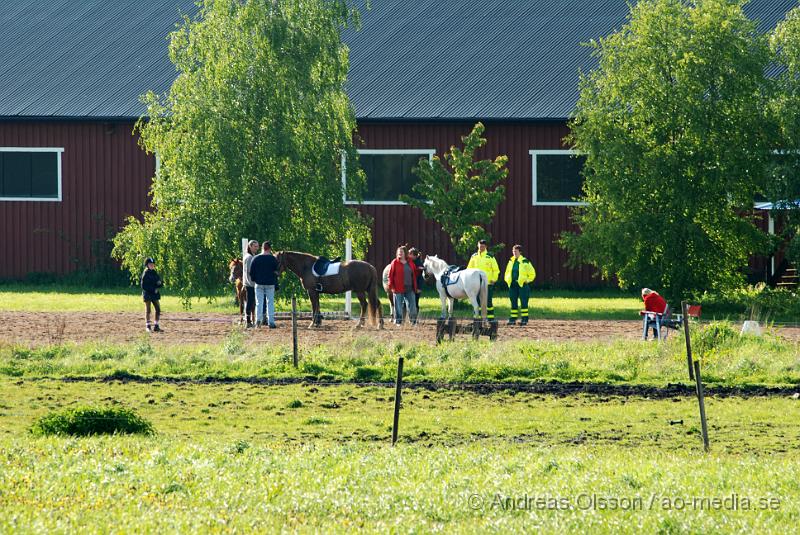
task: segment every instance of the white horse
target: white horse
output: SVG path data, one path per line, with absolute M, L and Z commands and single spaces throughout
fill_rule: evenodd
M 394 301 L 393 296 L 389 289 L 389 272 L 391 267 L 391 263 L 384 268 L 382 275 L 382 282 L 383 288 L 386 293 L 387 297 L 390 307 L 390 318 L 394 318 Z
M 437 290 L 440 296 L 442 305 L 441 319 L 452 317 L 454 300 L 468 298 L 473 306 L 473 319 L 482 318 L 485 322 L 487 319 L 488 281 L 487 275 L 480 269 L 466 269 L 459 271 L 456 275 L 456 281 L 445 288 L 442 284 L 441 276 L 448 268 L 448 263 L 434 255 L 428 255 L 424 262 L 424 268 L 427 273 L 435 277 Z M 445 310 L 447 305 L 447 317 Z

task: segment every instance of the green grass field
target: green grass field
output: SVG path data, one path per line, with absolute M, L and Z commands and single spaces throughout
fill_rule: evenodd
M 787 532 L 798 517 L 800 411 L 795 399 L 708 399 L 713 453 L 702 453 L 692 398 L 658 401 L 638 398 L 553 397 L 507 392 L 485 395 L 453 391 L 406 390 L 398 445 L 389 446 L 393 389 L 378 387 L 292 385 L 279 387 L 236 384 L 103 383 L 39 380 L 1 381 L 4 398 L 0 406 L 0 532 L 84 531 L 90 525 L 101 531 L 295 531 L 350 532 L 355 529 L 420 533 L 553 530 L 606 533 Z M 124 405 L 152 421 L 158 433 L 153 437 L 31 438 L 26 428 L 48 410 L 80 405 Z
M 371 381 L 388 382 L 394 380 L 397 356 L 405 357 L 405 377 L 407 381 L 449 383 L 578 381 L 588 383 L 637 384 L 660 386 L 687 381 L 685 349 L 682 337 L 674 337 L 660 344 L 626 340 L 603 342 L 509 341 L 495 343 L 463 341 L 434 346 L 427 343 L 377 342 L 366 333 L 332 344 L 307 345 L 302 348 L 299 369 L 292 366 L 292 351 L 289 345 L 249 344 L 245 332 L 233 331 L 222 343 L 213 345 L 153 345 L 146 335 L 134 343 L 114 345 L 97 343 L 47 345 L 34 348 L 0 343 L 0 376 L 28 378 L 47 377 L 166 377 L 176 379 L 300 379 L 316 381 L 357 382 Z M 763 337 L 741 336 L 730 326 L 723 322 L 693 328 L 695 355 L 703 359 L 703 375 L 706 383 L 725 385 L 771 385 L 788 386 L 800 384 L 800 344 L 769 334 Z
M 405 532 L 759 533 L 792 533 L 800 516 L 800 402 L 791 395 L 800 384 L 800 344 L 775 336 L 741 337 L 730 324 L 715 323 L 693 326 L 692 336 L 710 394 L 706 402 L 712 451 L 703 452 L 696 401 L 691 395 L 665 394 L 663 387 L 677 382 L 690 392 L 682 337 L 660 344 L 625 340 L 600 342 L 509 341 L 494 343 L 465 340 L 434 347 L 427 343 L 377 342 L 366 332 L 335 344 L 304 345 L 299 369 L 293 368 L 290 347 L 249 344 L 244 332 L 234 331 L 218 345 L 154 345 L 146 336 L 130 344 L 70 343 L 32 347 L 0 343 L 0 533 L 145 532 Z M 56 410 L 83 407 L 128 407 L 154 424 L 153 436 L 34 437 L 29 430 L 37 419 Z M 85 293 L 57 288 L 39 294 L 0 285 L 0 308 L 7 310 L 124 310 L 139 311 L 139 297 L 133 290 Z M 563 318 L 635 315 L 640 305 L 636 298 L 572 292 L 544 292 L 535 299 L 540 312 Z M 405 358 L 405 381 L 398 445 L 389 445 L 394 392 L 391 387 L 398 355 Z M 608 394 L 541 394 L 528 387 L 562 383 L 608 386 Z M 782 386 L 780 395 L 745 397 L 714 396 L 714 388 L 721 387 Z M 231 312 L 228 302 L 198 302 L 195 311 Z M 622 387 L 655 388 L 656 395 L 620 394 Z M 460 389 L 460 383 L 503 383 L 499 388 Z M 435 300 L 426 297 L 426 307 L 435 309 Z M 327 306 L 340 308 L 341 301 L 329 300 Z M 167 296 L 165 306 L 181 306 Z

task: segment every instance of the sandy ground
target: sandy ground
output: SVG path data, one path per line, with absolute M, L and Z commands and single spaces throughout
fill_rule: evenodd
M 0 312 L 0 343 L 35 345 L 69 342 L 105 341 L 112 342 L 133 342 L 146 335 L 142 315 L 131 313 L 60 313 Z M 528 326 L 505 326 L 501 321 L 498 333 L 498 340 L 552 340 L 556 341 L 625 339 L 638 340 L 641 336 L 641 321 L 553 320 L 532 320 Z M 301 319 L 298 323 L 299 342 L 303 345 L 334 342 L 347 339 L 360 334 L 386 341 L 427 341 L 435 344 L 435 320 L 424 320 L 415 327 L 407 326 L 398 327 L 388 323 L 382 332 L 368 326 L 359 332 L 355 327 L 355 322 L 343 320 L 325 320 L 321 328 L 308 330 L 309 319 Z M 160 323 L 165 332 L 151 334 L 152 342 L 168 344 L 212 344 L 221 342 L 234 330 L 239 328 L 232 315 L 188 313 L 167 313 Z M 278 328 L 273 330 L 262 328 L 246 331 L 252 342 L 291 343 L 291 320 L 278 320 Z M 800 327 L 778 329 L 778 333 L 787 338 L 800 341 Z

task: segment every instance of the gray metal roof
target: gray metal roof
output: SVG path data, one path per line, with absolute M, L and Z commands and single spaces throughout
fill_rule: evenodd
M 348 91 L 360 120 L 455 120 L 490 119 L 513 120 L 564 119 L 570 114 L 578 97 L 578 70 L 588 71 L 596 64 L 584 43 L 621 27 L 629 10 L 624 0 L 372 0 L 372 10 L 364 13 L 362 30 L 345 32 L 344 39 L 352 51 Z M 165 92 L 177 74 L 167 57 L 167 36 L 182 14 L 194 14 L 197 9 L 192 0 L 7 0 L 0 11 L 0 118 L 136 118 L 145 111 L 138 97 L 147 91 Z M 761 21 L 762 30 L 772 27 L 796 4 L 796 0 L 754 0 L 745 8 L 750 16 Z

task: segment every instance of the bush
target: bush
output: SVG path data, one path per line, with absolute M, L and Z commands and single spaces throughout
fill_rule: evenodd
M 726 343 L 739 337 L 738 333 L 729 322 L 712 322 L 702 327 L 701 327 L 693 337 L 693 344 L 698 354 L 702 356 L 712 352 Z
M 222 347 L 225 354 L 233 356 L 241 354 L 244 350 L 245 335 L 243 329 L 236 329 L 231 331 L 224 341 Z
M 796 293 L 783 288 L 772 288 L 762 283 L 754 286 L 749 286 L 717 294 L 705 293 L 695 299 L 704 306 L 704 315 L 710 313 L 737 314 L 749 319 L 764 321 L 773 320 L 777 317 L 784 318 L 795 318 L 800 316 L 800 299 Z
M 61 435 L 84 436 L 107 434 L 150 434 L 154 432 L 151 424 L 129 409 L 119 408 L 75 408 L 49 414 L 41 418 L 32 426 L 31 431 L 35 436 Z
M 354 377 L 356 381 L 367 382 L 377 382 L 381 380 L 383 376 L 382 370 L 379 368 L 371 366 L 362 366 L 356 368 L 355 372 Z

